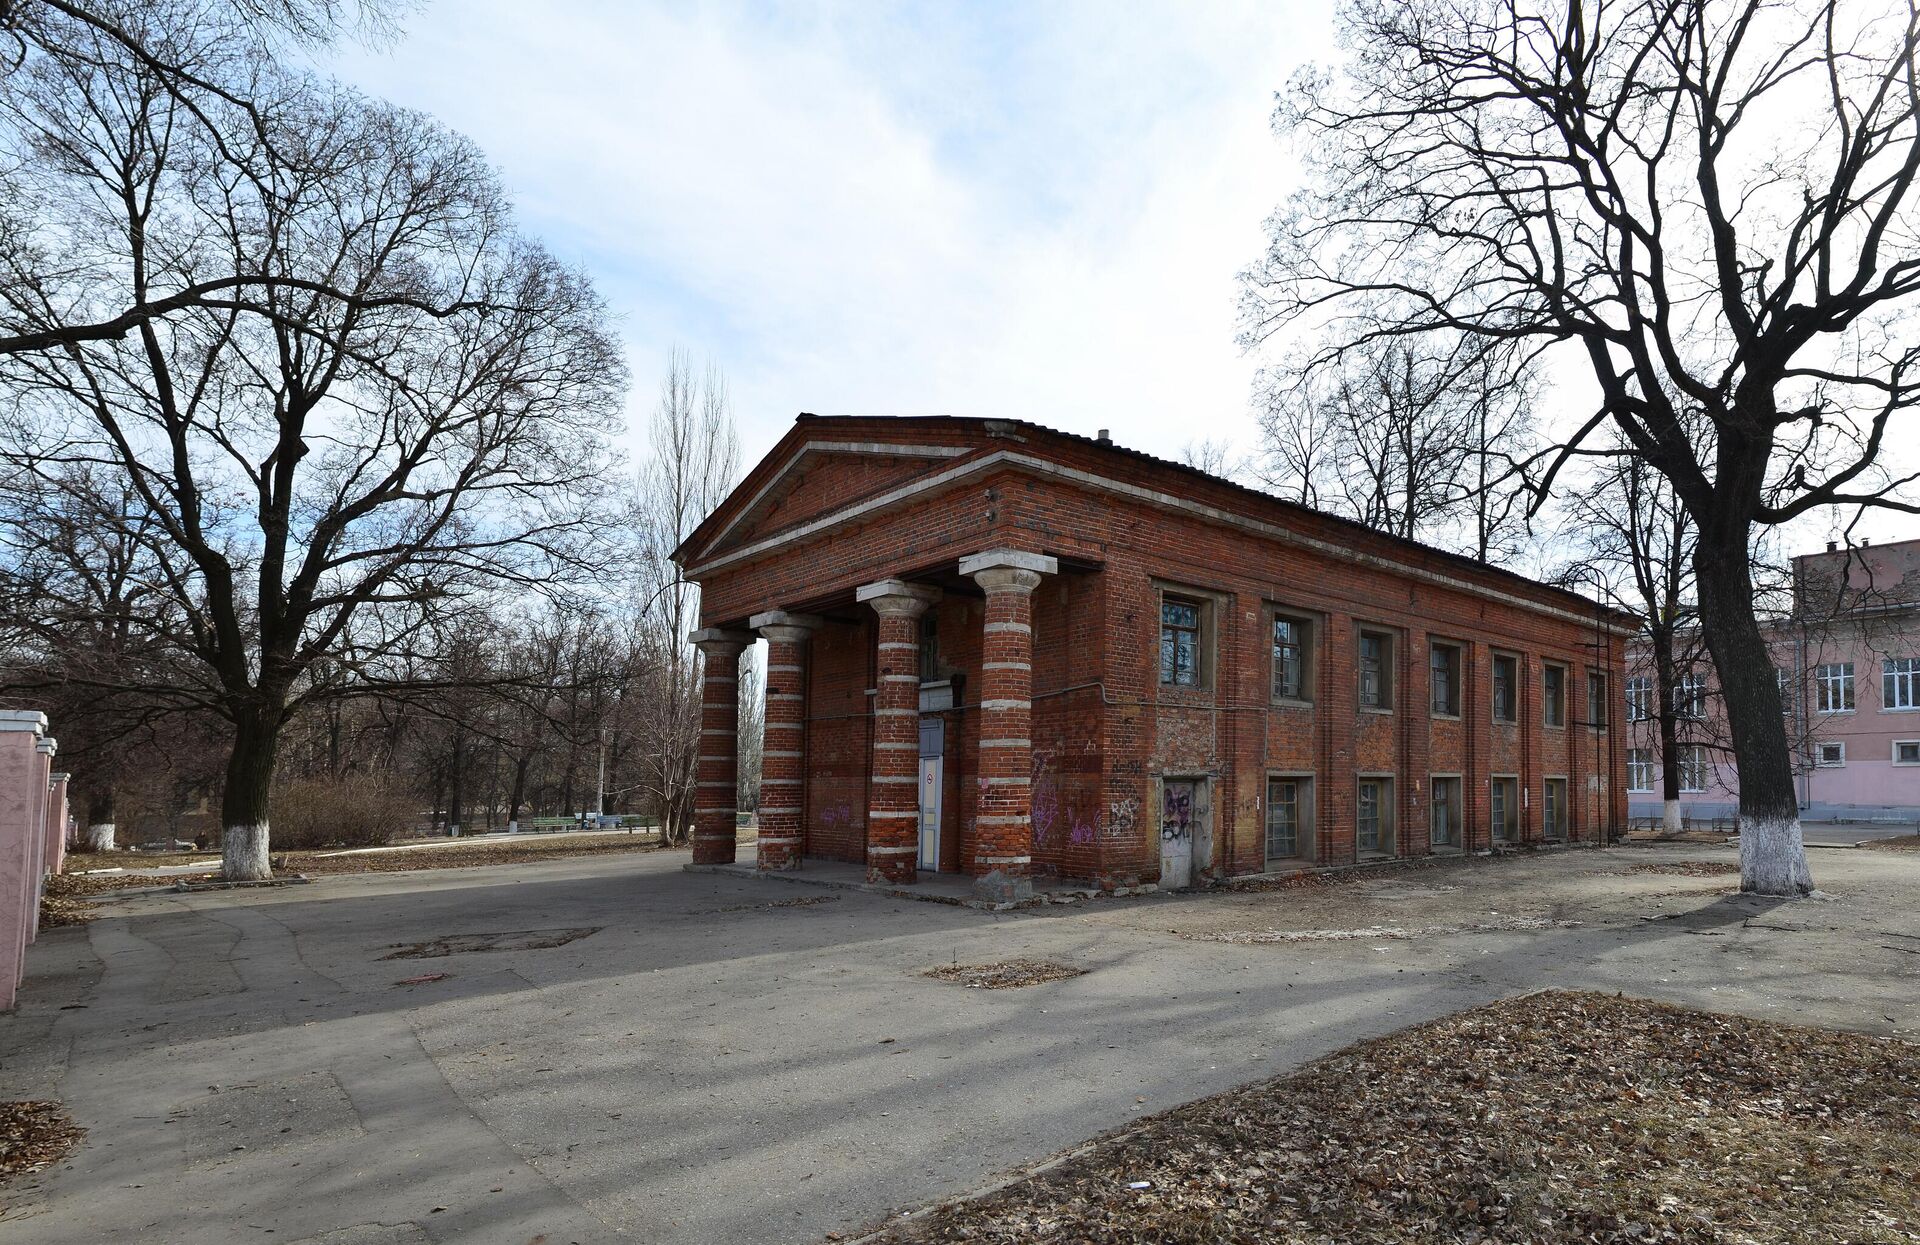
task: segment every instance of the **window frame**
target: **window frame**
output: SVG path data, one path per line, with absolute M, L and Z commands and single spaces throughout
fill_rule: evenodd
M 1315 807 L 1315 775 L 1309 771 L 1269 771 L 1266 776 L 1265 804 L 1261 818 L 1263 863 L 1270 872 L 1274 864 L 1307 863 L 1316 860 Z M 1295 840 L 1296 854 L 1289 856 L 1270 855 L 1273 786 L 1279 782 L 1293 782 L 1297 785 Z
M 1587 711 L 1585 722 L 1588 727 L 1603 728 L 1609 726 L 1610 702 L 1609 679 L 1606 672 L 1592 667 L 1585 669 L 1587 694 Z
M 1658 775 L 1659 767 L 1655 749 L 1635 747 L 1627 749 L 1626 771 L 1627 777 L 1627 790 L 1631 793 L 1652 793 L 1655 789 L 1653 782 Z M 1634 776 L 1637 769 L 1643 770 L 1646 785 L 1636 785 Z M 1636 755 L 1644 758 L 1637 763 L 1634 759 Z
M 1466 810 L 1464 799 L 1464 778 L 1461 773 L 1430 773 L 1429 778 L 1429 851 L 1453 852 L 1465 850 Z M 1442 784 L 1451 784 L 1453 812 L 1452 826 L 1453 838 L 1449 841 L 1436 840 L 1433 836 L 1436 820 L 1433 812 L 1440 807 L 1437 797 L 1437 788 Z
M 1320 616 L 1291 608 L 1269 606 L 1267 613 L 1268 667 L 1270 704 L 1310 706 L 1315 702 L 1314 691 L 1319 667 L 1317 643 L 1320 633 Z M 1275 627 L 1282 621 L 1290 623 L 1303 632 L 1303 637 L 1294 645 L 1298 649 L 1300 666 L 1299 691 L 1297 695 L 1283 695 L 1278 689 L 1279 662 L 1274 641 Z
M 1847 763 L 1846 740 L 1829 740 L 1827 741 L 1815 741 L 1814 766 L 1821 769 L 1845 768 Z M 1836 757 L 1831 760 L 1826 759 L 1827 749 L 1837 749 Z
M 1913 767 L 1920 766 L 1920 739 L 1891 740 L 1890 763 L 1896 767 Z M 1903 746 L 1915 748 L 1915 758 L 1911 760 L 1900 760 L 1900 750 Z
M 1490 716 L 1492 722 L 1502 725 L 1517 725 L 1521 719 L 1520 684 L 1523 675 L 1521 658 L 1517 653 L 1495 651 L 1490 662 Z M 1504 662 L 1511 673 L 1505 681 L 1509 705 L 1504 716 L 1501 709 L 1502 668 Z
M 1920 711 L 1920 657 L 1882 657 L 1882 693 L 1881 710 L 1891 712 L 1907 712 Z M 1897 695 L 1903 688 L 1904 698 Z
M 1564 775 L 1545 775 L 1542 780 L 1542 801 L 1541 837 L 1544 842 L 1565 842 L 1569 836 L 1570 820 L 1568 803 L 1570 798 L 1568 778 Z M 1555 811 L 1554 793 L 1557 784 L 1558 791 L 1557 816 L 1553 818 L 1558 827 L 1550 825 L 1549 815 Z
M 1394 858 L 1399 855 L 1397 833 L 1397 807 L 1395 785 L 1396 775 L 1390 772 L 1361 772 L 1355 774 L 1354 791 L 1354 850 L 1356 859 Z M 1375 787 L 1375 825 L 1376 847 L 1368 848 L 1361 847 L 1361 791 L 1367 784 Z
M 1465 645 L 1457 641 L 1430 638 L 1428 670 L 1429 678 L 1429 709 L 1431 717 L 1447 720 L 1461 720 L 1464 714 L 1463 678 L 1465 667 Z M 1440 708 L 1434 700 L 1435 677 L 1435 658 L 1442 653 L 1451 653 L 1452 660 L 1448 678 L 1451 694 L 1451 710 Z
M 1359 623 L 1354 630 L 1355 707 L 1361 712 L 1391 714 L 1396 711 L 1396 693 L 1397 635 L 1392 629 L 1371 624 Z M 1366 643 L 1370 638 L 1380 642 L 1380 654 L 1377 675 L 1380 703 L 1368 704 L 1365 696 L 1365 682 L 1367 670 L 1364 655 Z
M 1521 841 L 1520 792 L 1522 788 L 1517 774 L 1492 774 L 1489 779 L 1489 795 L 1488 808 L 1490 845 L 1517 844 Z M 1496 804 L 1504 811 L 1504 827 L 1494 819 Z M 1495 790 L 1501 791 L 1502 798 L 1496 801 Z
M 1854 663 L 1850 662 L 1823 663 L 1814 667 L 1815 699 L 1815 711 L 1824 717 L 1855 712 L 1857 702 Z M 1842 703 L 1837 707 L 1830 707 L 1836 690 L 1842 693 L 1839 697 Z
M 1651 707 L 1656 697 L 1655 680 L 1652 675 L 1634 675 L 1625 679 L 1624 694 L 1626 718 L 1629 723 L 1651 720 Z
M 1680 793 L 1702 794 L 1707 791 L 1707 783 L 1713 775 L 1713 767 L 1705 746 L 1700 744 L 1686 744 L 1680 746 L 1680 755 L 1675 759 Z M 1689 784 L 1690 773 L 1698 780 L 1694 784 Z
M 1568 720 L 1569 679 L 1570 667 L 1560 662 L 1543 660 L 1541 664 L 1541 720 L 1544 728 L 1564 730 Z M 1559 678 L 1559 688 L 1557 697 L 1549 697 L 1549 674 L 1557 674 Z M 1549 712 L 1551 708 L 1557 708 L 1557 722 Z
M 1673 688 L 1673 713 L 1678 720 L 1693 721 L 1704 721 L 1706 716 L 1708 689 L 1705 673 L 1695 669 L 1678 672 Z

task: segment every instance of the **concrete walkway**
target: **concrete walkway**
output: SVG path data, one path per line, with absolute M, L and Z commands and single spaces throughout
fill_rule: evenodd
M 1912 1036 L 1920 1023 L 1920 854 L 1825 852 L 1814 863 L 1830 899 L 1778 906 L 1723 893 L 1729 882 L 1633 868 L 1732 857 L 1724 848 L 1632 848 L 1477 861 L 1336 887 L 1106 901 L 1002 913 L 682 870 L 684 852 L 651 853 L 456 870 L 325 878 L 306 888 L 130 898 L 87 927 L 48 931 L 34 950 L 22 1008 L 0 1022 L 0 1096 L 62 1098 L 91 1136 L 65 1165 L 0 1191 L 0 1235 L 12 1245 L 58 1242 L 645 1242 L 649 1245 L 815 1241 L 933 1197 L 961 1191 L 1127 1120 L 1288 1068 L 1353 1041 L 1504 995 L 1548 985 L 1618 990 L 1765 1016 Z M 1016 956 L 1056 958 L 1090 970 L 1075 980 L 989 993 L 926 979 L 928 967 Z M 1243 941 L 1286 930 L 1454 930 L 1291 943 Z M 458 955 L 387 959 L 397 946 L 464 934 Z M 1519 919 L 1575 923 L 1521 931 L 1483 928 Z

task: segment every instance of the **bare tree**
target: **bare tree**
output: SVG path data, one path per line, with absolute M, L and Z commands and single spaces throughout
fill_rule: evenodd
M 1532 484 L 1544 494 L 1569 457 L 1612 452 L 1594 434 L 1607 424 L 1671 485 L 1698 530 L 1694 558 L 1701 622 L 1719 677 L 1739 772 L 1743 889 L 1792 896 L 1811 890 L 1778 689 L 1753 603 L 1748 547 L 1756 527 L 1785 523 L 1821 505 L 1916 507 L 1880 463 L 1891 421 L 1920 401 L 1920 268 L 1915 201 L 1920 165 L 1920 8 L 1910 0 L 1574 0 L 1552 5 L 1483 0 L 1349 0 L 1341 16 L 1348 57 L 1340 74 L 1308 73 L 1295 82 L 1275 117 L 1280 129 L 1307 140 L 1304 187 L 1271 220 L 1269 249 L 1245 280 L 1247 336 L 1257 342 L 1287 326 L 1321 323 L 1332 333 L 1323 366 L 1376 342 L 1465 333 L 1583 372 L 1595 398 L 1573 426 L 1558 430 Z M 1687 411 L 1714 431 L 1704 444 L 1688 436 Z
M 0 89 L 0 200 L 33 201 L 47 231 L 86 241 L 118 281 L 37 283 L 32 267 L 7 272 L 9 304 L 60 310 L 63 322 L 104 323 L 129 294 L 135 306 L 215 273 L 273 273 L 277 279 L 255 298 L 172 307 L 114 335 L 0 356 L 0 392 L 17 413 L 0 448 L 15 467 L 62 488 L 76 463 L 117 478 L 160 538 L 147 542 L 153 581 L 168 606 L 136 621 L 198 674 L 175 694 L 222 715 L 233 727 L 221 815 L 226 875 L 242 880 L 267 876 L 271 789 L 281 731 L 293 709 L 330 688 L 309 676 L 323 657 L 339 672 L 370 668 L 412 644 L 431 620 L 507 583 L 535 588 L 591 571 L 603 560 L 608 525 L 600 504 L 623 373 L 601 304 L 587 282 L 514 232 L 502 190 L 480 152 L 421 115 L 377 104 L 325 81 L 245 60 L 216 37 L 200 62 L 230 88 L 198 88 L 165 79 L 124 42 L 99 34 L 85 57 L 32 59 Z M 140 42 L 184 61 L 201 31 L 146 25 Z M 77 489 L 69 499 L 103 526 L 127 521 L 112 500 Z M 335 287 L 377 298 L 338 300 Z
M 711 363 L 697 376 L 687 355 L 677 351 L 671 357 L 651 424 L 649 455 L 640 468 L 637 523 L 642 539 L 641 597 L 636 642 L 638 672 L 644 683 L 636 721 L 645 767 L 642 783 L 650 802 L 659 809 L 666 842 L 683 842 L 691 833 L 701 698 L 701 660 L 686 640 L 698 617 L 698 589 L 683 579 L 671 555 L 688 534 L 722 501 L 739 476 L 739 453 L 725 380 Z
M 1533 381 L 1527 370 L 1509 371 L 1503 350 L 1488 351 L 1470 339 L 1457 337 L 1445 342 L 1379 340 L 1345 353 L 1335 366 L 1318 366 L 1310 353 L 1262 374 L 1260 399 L 1267 482 L 1276 492 L 1399 536 L 1459 546 L 1485 562 L 1512 551 L 1514 530 L 1521 526 L 1521 489 L 1514 466 L 1526 449 Z

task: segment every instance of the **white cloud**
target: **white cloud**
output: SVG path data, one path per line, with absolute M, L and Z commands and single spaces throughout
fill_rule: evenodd
M 729 374 L 749 454 L 763 452 L 797 411 L 1012 415 L 1081 431 L 1108 426 L 1123 443 L 1170 454 L 1197 435 L 1252 436 L 1246 401 L 1252 366 L 1234 347 L 1234 273 L 1258 252 L 1261 220 L 1283 193 L 1284 160 L 1266 125 L 1272 95 L 1300 56 L 1325 45 L 1327 19 L 1320 6 L 1027 6 L 932 15 L 909 9 L 760 6 L 513 5 L 489 0 L 427 9 L 394 50 L 348 57 L 340 72 L 371 91 L 430 111 L 477 140 L 503 168 L 532 231 L 591 270 L 626 323 L 639 423 L 670 347 L 712 355 Z

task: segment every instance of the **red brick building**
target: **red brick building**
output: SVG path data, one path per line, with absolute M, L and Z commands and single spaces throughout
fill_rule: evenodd
M 1632 620 L 1578 595 L 1313 511 L 1138 452 L 1012 420 L 804 417 L 675 554 L 701 592 L 706 685 L 695 861 L 734 859 L 737 658 L 756 637 L 769 641 L 758 866 L 800 868 L 808 857 L 866 864 L 870 877 L 906 882 L 931 869 L 972 875 L 978 895 L 999 902 L 1029 894 L 1033 878 L 1179 886 L 1211 878 L 1522 844 L 1594 841 L 1625 821 L 1624 738 L 1610 709 Z

